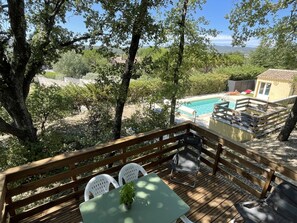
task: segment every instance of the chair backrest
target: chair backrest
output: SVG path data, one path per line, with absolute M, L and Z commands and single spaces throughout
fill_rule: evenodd
M 120 187 L 119 186 L 119 185 L 115 179 L 111 176 L 107 174 L 102 174 L 91 178 L 91 179 L 87 184 L 84 193 L 84 197 L 85 201 L 89 200 L 91 195 L 94 197 L 98 196 L 105 193 L 109 191 L 110 184 L 111 184 L 116 188 Z
M 183 139 L 181 140 L 185 147 L 186 152 L 188 149 L 189 151 L 189 146 L 193 148 L 194 148 L 194 149 L 193 153 L 194 152 L 196 153 L 198 157 L 200 157 L 202 149 L 202 141 L 201 137 L 190 134 L 191 135 L 185 135 Z
M 129 163 L 122 167 L 119 173 L 119 185 L 122 186 L 123 184 L 123 180 L 127 183 L 132 181 L 138 179 L 139 173 L 140 171 L 143 175 L 147 175 L 147 173 L 142 166 L 136 163 Z
M 277 212 L 284 216 L 285 217 L 293 220 L 297 219 L 297 187 L 287 182 L 282 182 L 284 183 L 279 184 L 268 197 L 266 200 L 267 204 Z

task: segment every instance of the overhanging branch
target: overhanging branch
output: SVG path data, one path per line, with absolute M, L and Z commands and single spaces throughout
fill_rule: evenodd
M 84 35 L 79 37 L 73 38 L 73 39 L 63 43 L 60 43 L 60 44 L 61 47 L 65 47 L 70 46 L 77 42 L 84 40 L 88 40 L 89 39 L 93 37 L 91 36 L 95 36 L 90 34 L 86 34 Z M 97 35 L 102 35 L 102 32 L 98 32 L 98 33 L 95 34 Z

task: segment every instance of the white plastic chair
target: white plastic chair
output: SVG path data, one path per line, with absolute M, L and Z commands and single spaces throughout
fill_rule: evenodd
M 129 163 L 122 167 L 119 173 L 119 185 L 122 186 L 123 184 L 123 178 L 126 184 L 134 180 L 138 179 L 139 173 L 140 171 L 144 176 L 148 174 L 147 173 L 143 167 L 136 163 Z
M 93 177 L 87 184 L 84 193 L 84 200 L 87 201 L 90 199 L 90 194 L 94 197 L 98 196 L 105 193 L 109 191 L 110 184 L 111 184 L 116 188 L 120 187 L 119 186 L 119 185 L 115 179 L 111 176 L 107 174 L 100 174 L 100 175 Z

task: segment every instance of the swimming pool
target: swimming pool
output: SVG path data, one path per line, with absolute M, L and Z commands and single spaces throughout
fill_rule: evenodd
M 199 115 L 211 113 L 213 112 L 214 105 L 218 103 L 223 102 L 221 98 L 215 97 L 217 98 L 212 98 L 201 100 L 192 101 L 188 102 L 182 103 L 182 105 L 195 110 L 197 115 Z M 234 101 L 229 103 L 229 108 L 234 109 L 235 105 Z M 180 111 L 181 113 L 185 114 L 188 112 Z

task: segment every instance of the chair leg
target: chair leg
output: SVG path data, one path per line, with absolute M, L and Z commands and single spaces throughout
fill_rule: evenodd
M 194 174 L 194 180 L 193 184 L 186 183 L 182 181 L 175 179 L 173 175 L 174 175 L 173 170 L 171 170 L 170 176 L 170 180 L 176 183 L 177 183 L 187 186 L 194 188 L 195 188 L 197 180 L 198 180 L 197 177 L 197 173 Z

